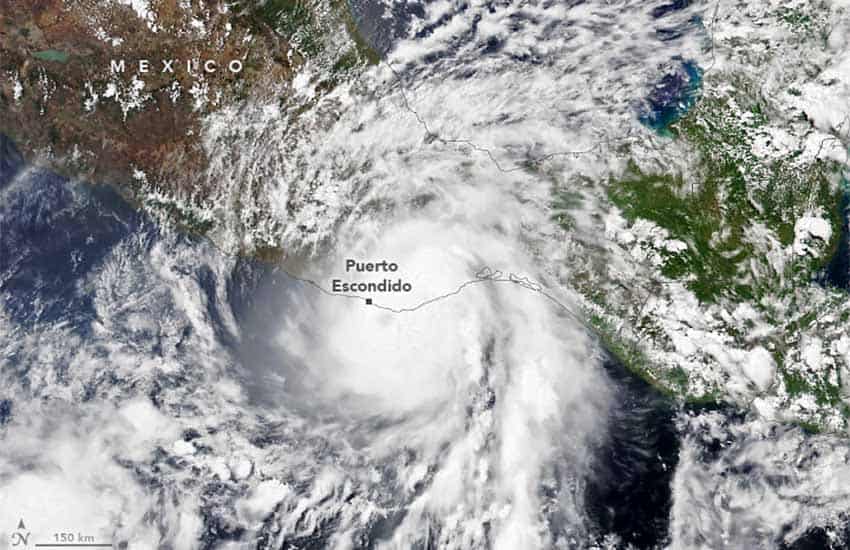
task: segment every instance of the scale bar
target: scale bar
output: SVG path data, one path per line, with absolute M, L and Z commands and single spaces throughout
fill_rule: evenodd
M 54 548 L 65 547 L 63 548 L 84 547 L 91 547 L 112 548 L 114 544 L 100 543 L 42 543 L 40 544 L 34 544 L 35 547 Z

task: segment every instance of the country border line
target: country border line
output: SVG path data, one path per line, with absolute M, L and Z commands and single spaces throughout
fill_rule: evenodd
M 410 112 L 425 131 L 427 136 L 445 145 L 465 145 L 477 152 L 484 153 L 500 172 L 509 173 L 540 165 L 554 158 L 562 156 L 580 156 L 589 154 L 602 149 L 603 145 L 620 144 L 637 141 L 639 138 L 628 136 L 617 139 L 608 138 L 598 141 L 586 150 L 558 151 L 530 158 L 524 162 L 517 162 L 509 167 L 503 166 L 495 156 L 492 149 L 478 144 L 470 139 L 464 138 L 445 138 L 431 129 L 427 121 L 413 106 L 408 96 L 406 87 L 402 77 L 390 61 L 383 59 L 379 62 L 388 67 L 397 82 L 405 109 Z M 718 1 L 714 6 L 710 24 L 706 30 L 709 36 L 711 61 L 709 65 L 702 73 L 705 74 L 712 70 L 716 63 L 716 46 L 714 31 L 719 12 L 720 2 Z
M 605 145 L 634 141 L 638 138 L 628 137 L 616 140 L 607 139 L 601 140 L 585 150 L 559 151 L 535 157 L 530 157 L 527 161 L 514 163 L 508 167 L 502 165 L 496 157 L 491 148 L 485 147 L 467 138 L 444 138 L 438 133 L 431 130 L 430 125 L 412 105 L 403 82 L 401 75 L 390 62 L 385 60 L 381 62 L 389 68 L 398 84 L 404 108 L 412 114 L 425 131 L 427 137 L 437 141 L 444 145 L 464 145 L 477 152 L 485 154 L 501 173 L 509 173 L 540 165 L 547 161 L 560 156 L 580 156 L 590 154 L 600 149 Z

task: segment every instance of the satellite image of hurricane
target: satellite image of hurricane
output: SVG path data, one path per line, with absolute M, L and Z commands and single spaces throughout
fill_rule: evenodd
M 850 1 L 825 0 L 0 0 L 0 550 L 45 548 L 343 550 L 543 550 L 850 550 Z

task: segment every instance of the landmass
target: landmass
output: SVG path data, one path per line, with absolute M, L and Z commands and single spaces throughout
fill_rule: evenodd
M 307 63 L 327 67 L 325 80 L 316 84 L 318 94 L 333 87 L 346 70 L 374 61 L 374 54 L 357 34 L 344 3 L 273 0 L 262 2 L 197 2 L 174 0 L 0 0 L 0 130 L 12 138 L 27 160 L 75 178 L 116 185 L 128 198 L 135 199 L 155 191 L 166 196 L 189 194 L 201 201 L 215 191 L 213 182 L 202 176 L 211 161 L 202 141 L 204 117 L 247 100 L 273 100 L 286 107 L 293 94 L 294 73 Z M 205 226 L 171 207 L 170 216 L 199 230 Z

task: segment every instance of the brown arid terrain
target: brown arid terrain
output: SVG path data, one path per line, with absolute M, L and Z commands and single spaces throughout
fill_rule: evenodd
M 271 0 L 250 4 L 221 1 L 175 0 L 0 0 L 0 131 L 12 139 L 28 161 L 50 167 L 67 176 L 116 185 L 131 199 L 134 186 L 151 181 L 159 186 L 204 195 L 201 175 L 208 160 L 200 143 L 200 127 L 204 117 L 227 105 L 256 96 L 283 95 L 295 69 L 312 54 L 319 55 L 319 47 L 305 48 L 290 40 L 294 34 L 317 28 L 315 7 L 289 0 Z M 321 10 L 322 17 L 339 17 L 338 10 Z

